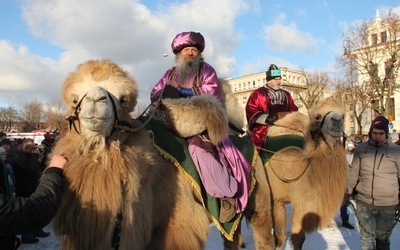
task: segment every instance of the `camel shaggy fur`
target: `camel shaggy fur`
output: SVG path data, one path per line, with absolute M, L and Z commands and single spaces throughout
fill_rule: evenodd
M 348 171 L 345 152 L 340 140 L 343 129 L 343 112 L 340 105 L 333 98 L 328 98 L 318 104 L 310 110 L 308 116 L 300 113 L 293 113 L 276 122 L 276 126 L 271 126 L 268 131 L 268 136 L 274 136 L 286 134 L 293 134 L 304 135 L 304 150 L 293 148 L 284 149 L 274 154 L 265 165 L 270 185 L 272 195 L 273 209 L 274 232 L 276 237 L 276 248 L 281 249 L 285 239 L 286 215 L 285 205 L 291 202 L 292 208 L 291 221 L 292 225 L 291 232 L 291 240 L 295 249 L 301 249 L 305 239 L 305 234 L 327 226 L 339 208 L 343 200 Z
M 136 81 L 111 60 L 92 60 L 78 66 L 77 70 L 69 75 L 62 87 L 62 97 L 71 114 L 69 118 L 70 126 L 57 142 L 53 154 L 65 153 L 69 160 L 64 171 L 66 186 L 59 209 L 52 223 L 56 233 L 60 236 L 62 249 L 159 249 L 202 249 L 206 243 L 209 230 L 209 219 L 207 211 L 196 199 L 191 185 L 175 165 L 161 157 L 152 144 L 152 139 L 139 121 L 134 119 L 129 115 L 137 103 L 138 91 Z M 274 242 L 271 232 L 270 197 L 267 181 L 261 160 L 257 157 L 254 173 L 257 183 L 250 198 L 245 214 L 253 226 L 255 244 L 258 249 L 272 249 Z M 225 249 L 238 249 L 239 234 L 235 233 L 232 241 L 225 240 Z

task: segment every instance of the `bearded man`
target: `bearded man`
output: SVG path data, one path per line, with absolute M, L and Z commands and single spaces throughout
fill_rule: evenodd
M 188 149 L 207 193 L 216 198 L 221 198 L 221 208 L 219 218 L 220 222 L 224 223 L 232 220 L 236 213 L 243 212 L 247 206 L 248 196 L 248 192 L 250 185 L 250 175 L 251 165 L 242 154 L 232 143 L 227 135 L 218 146 L 212 145 L 207 134 L 205 133 L 200 135 L 194 136 L 188 139 Z M 205 47 L 205 42 L 203 37 L 200 33 L 194 32 L 182 32 L 174 38 L 171 45 L 173 53 L 176 55 L 175 60 L 175 67 L 169 69 L 154 87 L 151 93 L 151 100 L 154 101 L 160 98 L 188 98 L 199 95 L 208 94 L 215 96 L 220 103 L 222 99 L 220 85 L 216 72 L 212 66 L 205 62 L 201 54 Z

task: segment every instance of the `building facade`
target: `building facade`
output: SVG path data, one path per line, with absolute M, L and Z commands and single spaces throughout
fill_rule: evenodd
M 351 96 L 346 98 L 348 101 L 346 107 L 347 112 L 345 124 L 346 124 L 346 133 L 351 134 L 355 134 L 361 129 L 356 121 L 352 111 L 356 108 L 359 113 L 364 110 L 361 121 L 362 134 L 367 134 L 372 120 L 378 115 L 380 110 L 385 110 L 384 115 L 390 120 L 390 132 L 400 132 L 400 82 L 397 77 L 399 69 L 399 59 L 393 61 L 393 55 L 400 53 L 400 23 L 394 24 L 388 24 L 383 22 L 377 10 L 375 19 L 371 26 L 367 28 L 366 33 L 368 37 L 366 43 L 352 50 L 345 51 L 345 55 L 352 58 L 356 66 L 356 85 L 366 93 L 365 98 L 368 98 L 369 106 L 361 102 L 355 104 L 351 100 Z

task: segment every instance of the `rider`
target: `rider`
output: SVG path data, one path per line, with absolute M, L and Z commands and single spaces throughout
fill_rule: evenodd
M 207 193 L 216 198 L 221 198 L 221 207 L 219 219 L 222 223 L 228 222 L 235 216 L 236 212 L 242 212 L 246 207 L 248 199 L 248 192 L 250 184 L 250 172 L 251 166 L 244 156 L 232 143 L 228 135 L 226 136 L 219 145 L 215 146 L 211 144 L 207 134 L 206 133 L 192 137 L 188 139 L 188 149 Z M 203 37 L 200 33 L 194 32 L 183 32 L 176 35 L 171 44 L 172 50 L 175 55 L 175 66 L 168 70 L 154 87 L 151 93 L 151 100 L 154 101 L 162 94 L 162 98 L 189 98 L 196 95 L 209 94 L 214 96 L 221 102 L 222 99 L 220 85 L 217 75 L 213 67 L 205 62 L 201 54 L 205 47 L 205 42 Z
M 275 64 L 271 64 L 266 74 L 267 83 L 265 87 L 264 86 L 252 92 L 246 104 L 246 115 L 249 128 L 251 132 L 250 141 L 256 146 L 262 148 L 265 142 L 267 130 L 269 125 L 273 125 L 278 118 L 279 113 L 292 112 L 297 111 L 298 108 L 295 104 L 291 95 L 288 91 L 281 89 L 281 72 Z

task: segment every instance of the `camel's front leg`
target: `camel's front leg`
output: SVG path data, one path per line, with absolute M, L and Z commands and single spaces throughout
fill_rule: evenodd
M 302 227 L 306 225 L 308 221 L 315 221 L 315 218 L 310 220 L 307 218 L 311 217 L 315 217 L 314 214 L 309 214 L 305 216 L 301 216 L 301 213 L 298 213 L 298 210 L 297 212 L 294 205 L 293 208 L 291 218 L 292 225 L 291 234 L 291 241 L 293 245 L 294 250 L 301 250 L 304 242 L 305 240 L 305 234 Z
M 273 213 L 274 231 L 276 247 L 278 249 L 282 249 L 284 243 L 286 239 L 285 229 L 286 227 L 286 212 L 285 203 L 281 201 L 277 200 L 273 202 Z

